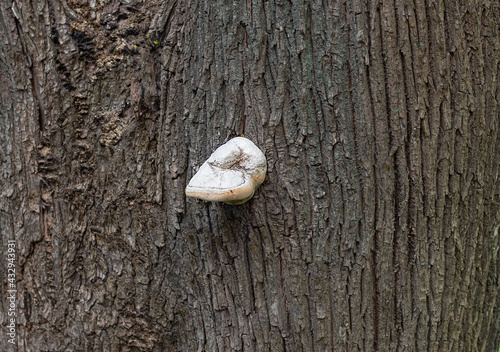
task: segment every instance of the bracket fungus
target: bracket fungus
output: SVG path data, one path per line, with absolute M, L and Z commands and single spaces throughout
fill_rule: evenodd
M 246 138 L 242 137 L 237 137 L 232 139 L 215 150 L 212 154 L 204 163 L 190 181 L 185 191 L 188 197 L 198 198 L 207 201 L 216 201 L 223 202 L 234 205 L 244 203 L 252 197 L 257 187 L 264 181 L 267 168 L 267 162 L 264 154 L 253 142 Z

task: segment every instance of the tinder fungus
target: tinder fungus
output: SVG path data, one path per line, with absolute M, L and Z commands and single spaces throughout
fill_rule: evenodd
M 242 137 L 237 137 L 232 139 L 215 150 L 209 158 L 204 163 L 190 181 L 186 189 L 186 196 L 201 199 L 207 201 L 223 202 L 234 205 L 244 203 L 252 197 L 257 187 L 264 181 L 267 168 L 266 158 L 262 151 L 249 139 Z

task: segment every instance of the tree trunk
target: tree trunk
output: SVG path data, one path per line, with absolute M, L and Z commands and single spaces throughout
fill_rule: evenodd
M 496 1 L 303 1 L 200 1 L 2 0 L 0 24 L 0 151 L 1 315 L 0 350 L 47 351 L 498 351 L 500 340 L 500 266 L 498 257 L 500 218 L 500 4 Z M 267 179 L 248 203 L 236 206 L 186 199 L 184 189 L 190 178 L 216 147 L 242 133 L 265 152 L 268 162 Z M 15 346 L 8 341 L 9 308 L 8 243 L 15 243 Z

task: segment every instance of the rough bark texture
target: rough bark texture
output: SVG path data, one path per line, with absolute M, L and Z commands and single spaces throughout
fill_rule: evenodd
M 0 231 L 2 240 L 0 323 L 7 325 L 5 256 L 8 238 L 17 240 L 18 351 L 497 351 L 500 343 L 499 257 L 500 197 L 499 168 L 500 142 L 500 6 L 498 1 L 412 0 L 383 1 L 177 0 L 158 1 L 6 0 L 0 1 Z M 190 177 L 217 146 L 240 133 L 254 141 L 267 155 L 269 176 L 251 201 L 239 207 L 185 199 L 184 188 Z M 11 350 L 3 328 L 0 343 L 1 351 Z

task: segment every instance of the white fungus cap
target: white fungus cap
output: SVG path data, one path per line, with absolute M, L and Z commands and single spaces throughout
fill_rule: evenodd
M 262 152 L 253 142 L 246 138 L 242 137 L 236 137 L 219 147 L 200 168 L 190 181 L 186 189 L 186 196 L 197 198 L 207 201 L 218 201 L 225 202 L 229 204 L 241 204 L 249 200 L 253 195 L 257 187 L 264 181 L 267 168 L 267 162 L 265 156 Z

